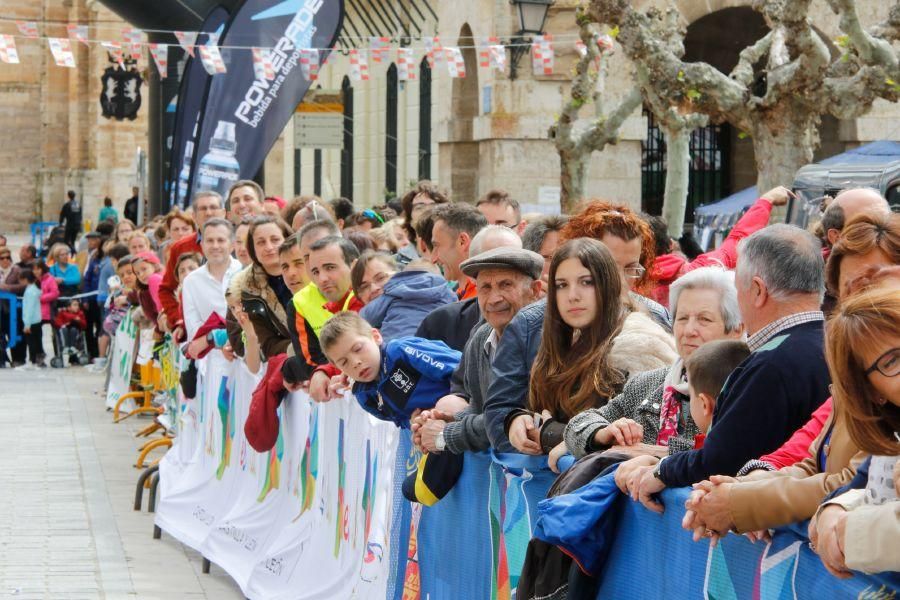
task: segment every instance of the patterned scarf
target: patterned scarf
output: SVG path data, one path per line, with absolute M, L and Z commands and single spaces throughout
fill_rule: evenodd
M 680 420 L 683 398 L 689 396 L 689 392 L 683 360 L 679 358 L 672 366 L 666 376 L 663 386 L 663 400 L 660 410 L 660 417 L 659 432 L 657 437 L 656 444 L 666 446 L 670 437 L 678 435 L 678 424 Z

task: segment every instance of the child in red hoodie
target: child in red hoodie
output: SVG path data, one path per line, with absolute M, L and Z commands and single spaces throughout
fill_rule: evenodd
M 70 355 L 70 364 L 75 364 L 77 357 L 75 353 L 78 346 L 79 337 L 86 328 L 86 318 L 78 299 L 71 299 L 66 307 L 58 312 L 54 320 L 54 325 L 62 334 L 62 338 L 64 342 L 64 348 L 69 349 Z

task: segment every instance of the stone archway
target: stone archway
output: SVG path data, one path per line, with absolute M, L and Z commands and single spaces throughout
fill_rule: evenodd
M 461 49 L 465 63 L 466 77 L 452 80 L 451 110 L 449 132 L 449 138 L 441 152 L 442 160 L 445 156 L 449 159 L 448 170 L 441 170 L 450 174 L 449 187 L 453 200 L 474 203 L 478 195 L 479 145 L 474 138 L 474 119 L 479 115 L 479 99 L 478 68 L 474 37 L 469 24 L 463 24 L 457 44 Z

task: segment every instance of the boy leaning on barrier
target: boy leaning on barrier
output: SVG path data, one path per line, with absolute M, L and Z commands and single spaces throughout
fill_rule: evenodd
M 353 381 L 352 392 L 363 409 L 379 419 L 392 422 L 404 429 L 410 429 L 410 419 L 421 410 L 433 408 L 438 400 L 449 393 L 451 377 L 461 358 L 461 353 L 450 348 L 442 342 L 413 337 L 401 337 L 384 343 L 380 333 L 355 312 L 341 312 L 330 319 L 320 332 L 319 340 L 324 354 L 332 364 L 342 371 L 344 381 L 348 378 Z M 426 454 L 420 462 L 417 472 L 409 476 L 403 486 L 403 492 L 407 499 L 429 505 L 436 503 L 454 484 L 462 469 L 463 456 L 445 452 L 437 454 Z M 333 398 L 338 386 L 333 384 L 331 389 Z

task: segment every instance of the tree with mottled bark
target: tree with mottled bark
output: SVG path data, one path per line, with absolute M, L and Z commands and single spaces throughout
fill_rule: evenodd
M 891 43 L 900 40 L 900 1 L 892 7 L 887 20 L 867 29 L 861 25 L 854 0 L 826 0 L 840 18 L 841 37 L 836 40 L 840 53 L 834 58 L 827 43 L 813 27 L 810 9 L 813 0 L 755 0 L 752 5 L 764 18 L 770 32 L 740 53 L 738 63 L 728 75 L 705 62 L 685 62 L 662 32 L 674 18 L 682 18 L 673 7 L 666 11 L 655 8 L 637 9 L 631 0 L 590 0 L 589 19 L 618 29 L 617 41 L 656 95 L 667 100 L 680 116 L 695 113 L 705 115 L 713 122 L 727 122 L 752 138 L 758 172 L 757 186 L 760 191 L 791 183 L 798 168 L 812 161 L 818 142 L 818 128 L 822 115 L 829 114 L 840 119 L 856 118 L 867 112 L 878 97 L 895 102 L 900 96 L 900 60 Z
M 618 141 L 618 132 L 627 117 L 641 105 L 642 98 L 639 88 L 632 89 L 610 113 L 606 114 L 600 85 L 606 73 L 607 64 L 603 56 L 609 44 L 600 34 L 596 26 L 579 10 L 577 17 L 580 28 L 580 36 L 583 46 L 581 50 L 582 54 L 576 65 L 569 96 L 565 99 L 561 114 L 550 130 L 550 137 L 554 140 L 560 159 L 561 176 L 560 197 L 561 208 L 564 213 L 573 213 L 577 204 L 583 199 L 588 168 L 592 153 Z M 594 118 L 590 123 L 579 123 L 579 114 L 583 106 L 593 102 Z

